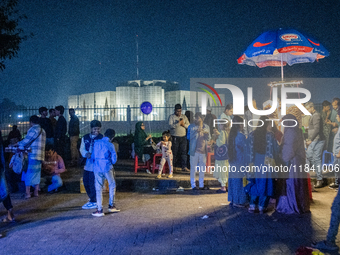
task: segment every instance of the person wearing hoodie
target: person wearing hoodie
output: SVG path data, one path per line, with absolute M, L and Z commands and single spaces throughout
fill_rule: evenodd
M 115 135 L 115 131 L 112 129 L 107 129 L 104 135 L 103 139 L 99 140 L 94 143 L 92 158 L 94 161 L 93 169 L 95 177 L 96 198 L 97 202 L 97 211 L 91 214 L 96 217 L 100 217 L 104 216 L 102 204 L 103 197 L 102 196 L 102 191 L 104 184 L 104 180 L 107 179 L 109 187 L 109 201 L 108 212 L 119 212 L 120 210 L 116 208 L 115 203 L 115 195 L 116 185 L 114 177 L 114 170 L 113 165 L 117 162 L 117 157 L 114 145 L 113 146 L 112 141 Z
M 59 187 L 60 188 L 63 184 L 63 182 L 60 176 L 60 174 L 66 171 L 64 162 L 61 156 L 57 154 L 53 148 L 53 145 L 49 144 L 45 146 L 45 159 L 42 163 L 42 170 L 44 177 L 45 178 L 41 178 L 42 180 L 41 184 L 45 181 L 51 182 L 51 184 L 47 187 L 47 191 L 50 192 L 57 192 Z M 40 185 L 41 189 L 44 186 Z

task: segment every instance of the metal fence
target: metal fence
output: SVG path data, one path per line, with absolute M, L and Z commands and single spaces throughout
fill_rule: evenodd
M 111 106 L 103 107 L 99 106 L 95 107 L 74 108 L 77 115 L 80 121 L 80 131 L 82 136 L 90 131 L 90 121 L 94 120 L 98 120 L 102 122 L 102 129 L 105 130 L 110 127 L 116 130 L 117 135 L 125 135 L 134 132 L 136 122 L 141 121 L 145 122 L 147 131 L 149 133 L 155 134 L 160 134 L 165 130 L 169 129 L 168 124 L 168 117 L 174 113 L 174 105 L 168 105 L 164 106 L 153 106 L 152 112 L 148 115 L 143 114 L 138 106 L 125 106 L 115 107 Z M 22 135 L 26 134 L 29 127 L 29 118 L 33 115 L 39 115 L 39 107 L 26 107 L 24 108 L 19 108 L 3 110 L 0 113 L 0 128 L 3 136 L 6 137 L 12 129 L 13 125 L 17 125 Z M 183 108 L 183 113 L 188 110 L 194 112 L 199 111 L 201 107 L 195 107 L 187 106 Z M 224 109 L 224 107 L 214 107 L 213 111 L 215 115 L 220 114 Z M 69 107 L 65 108 L 64 116 L 67 121 L 70 119 L 69 112 L 68 113 Z M 47 107 L 49 110 L 55 107 Z
M 102 106 L 94 107 L 74 108 L 77 115 L 80 121 L 80 128 L 81 136 L 89 132 L 90 130 L 90 121 L 94 120 L 98 120 L 102 122 L 102 130 L 106 130 L 106 128 L 112 128 L 116 130 L 117 135 L 126 135 L 134 132 L 136 122 L 141 121 L 145 122 L 147 133 L 151 133 L 154 135 L 160 135 L 165 130 L 169 130 L 168 122 L 168 118 L 174 111 L 174 105 L 168 105 L 164 106 L 153 106 L 152 112 L 148 115 L 143 114 L 138 106 L 125 106 L 115 107 L 111 106 L 101 107 Z M 32 107 L 20 108 L 2 110 L 0 113 L 0 127 L 2 135 L 6 137 L 11 130 L 13 125 L 17 125 L 22 135 L 26 134 L 29 127 L 29 118 L 33 115 L 39 115 L 39 107 Z M 212 113 L 218 117 L 224 110 L 225 106 L 211 106 L 212 110 Z M 183 109 L 183 114 L 186 111 L 191 111 L 194 113 L 201 110 L 200 106 L 185 106 Z M 68 112 L 69 107 L 65 108 L 64 116 L 67 120 L 71 119 Z M 322 109 L 321 104 L 316 104 L 315 107 L 319 113 Z M 53 106 L 48 109 L 54 108 Z

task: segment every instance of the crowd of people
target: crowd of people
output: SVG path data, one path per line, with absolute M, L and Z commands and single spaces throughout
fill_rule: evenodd
M 64 112 L 64 106 L 58 106 L 54 109 L 48 110 L 45 106 L 39 109 L 40 118 L 36 115 L 31 116 L 29 120 L 30 126 L 25 137 L 22 139 L 20 132 L 15 124 L 8 136 L 8 142 L 9 146 L 5 148 L 12 160 L 8 163 L 10 168 L 16 163 L 14 159 L 16 155 L 23 155 L 20 174 L 21 180 L 25 186 L 25 191 L 24 198 L 38 197 L 40 191 L 55 193 L 63 184 L 61 174 L 67 171 L 65 165 L 65 152 L 67 131 L 70 139 L 70 144 L 71 160 L 67 166 L 75 166 L 79 165 L 79 153 L 83 156 L 85 163 L 83 175 L 83 181 L 89 201 L 82 206 L 83 209 L 98 209 L 91 215 L 99 217 L 104 216 L 102 202 L 102 190 L 104 186 L 104 180 L 107 179 L 109 186 L 109 197 L 110 195 L 108 210 L 110 212 L 119 212 L 115 205 L 115 183 L 113 166 L 117 160 L 116 150 L 112 142 L 115 136 L 115 131 L 112 129 L 106 129 L 104 135 L 100 134 L 101 124 L 97 119 L 90 122 L 91 132 L 82 137 L 79 150 L 78 151 L 79 129 L 79 120 L 75 113 L 74 109 L 69 109 L 70 120 L 68 130 L 66 120 L 63 116 Z M 8 213 L 3 222 L 14 222 L 15 220 L 5 173 L 6 165 L 4 154 L 4 144 L 0 133 L 1 141 L 0 139 L 1 169 L 0 198 L 4 205 Z
M 195 113 L 188 111 L 183 114 L 181 104 L 175 105 L 174 113 L 168 118 L 169 130 L 162 132 L 162 140 L 158 144 L 154 143 L 151 134 L 146 134 L 144 122 L 136 122 L 133 148 L 138 160 L 144 163 L 152 159 L 157 150 L 162 156 L 156 179 L 160 179 L 166 162 L 169 168 L 168 178 L 173 178 L 175 170 L 190 173 L 190 181 L 193 192 L 210 189 L 204 184 L 204 177 L 207 170 L 206 164 L 209 153 L 214 154 L 215 160 L 213 175 L 220 183 L 221 187 L 216 193 L 228 193 L 228 199 L 233 207 L 247 207 L 249 213 L 265 213 L 271 200 L 275 202 L 275 210 L 285 214 L 304 213 L 309 212 L 310 205 L 309 171 L 315 171 L 317 180 L 314 188 L 324 187 L 323 174 L 324 166 L 322 160 L 323 151 L 328 151 L 335 159 L 333 164 L 340 164 L 340 98 L 333 98 L 332 103 L 324 100 L 321 112 L 317 112 L 313 103 L 308 101 L 304 106 L 311 115 L 305 115 L 295 106 L 288 108 L 286 116 L 280 117 L 280 107 L 270 116 L 254 116 L 247 107 L 243 116 L 233 115 L 233 105 L 229 103 L 218 118 L 212 114 L 212 108 L 207 106 L 207 114 Z M 40 117 L 35 115 L 30 117 L 30 128 L 22 141 L 20 131 L 14 126 L 8 137 L 10 144 L 17 148 L 15 152 L 26 152 L 28 156 L 28 168 L 21 175 L 26 187 L 25 198 L 38 197 L 40 189 L 45 189 L 49 192 L 54 192 L 64 184 L 60 175 L 67 170 L 64 163 L 65 155 L 65 145 L 67 130 L 70 138 L 71 166 L 78 165 L 79 153 L 84 160 L 83 183 L 89 199 L 81 208 L 86 209 L 97 209 L 92 216 L 103 216 L 102 193 L 105 178 L 109 182 L 109 212 L 118 212 L 115 203 L 115 185 L 113 165 L 117 162 L 116 150 L 112 142 L 116 132 L 109 128 L 102 136 L 100 120 L 93 120 L 90 124 L 91 132 L 82 137 L 79 150 L 77 146 L 79 138 L 79 121 L 73 109 L 69 109 L 70 118 L 68 130 L 63 106 L 58 106 L 54 109 L 39 108 Z M 8 213 L 5 221 L 15 221 L 9 193 L 3 201 Z M 339 183 L 336 175 L 335 182 L 328 187 L 338 189 Z M 339 206 L 336 199 L 337 206 L 332 206 L 332 217 L 340 213 L 335 211 Z M 267 171 L 271 167 L 282 171 Z M 196 184 L 196 173 L 198 173 L 198 188 Z M 2 170 L 6 164 L 2 159 Z M 333 220 L 334 224 L 339 224 L 338 220 Z M 256 109 L 256 101 L 252 105 Z M 281 126 L 279 122 L 286 122 Z M 333 231 L 338 228 L 332 226 Z M 283 172 L 282 169 L 291 169 Z M 334 243 L 333 239 L 329 242 Z

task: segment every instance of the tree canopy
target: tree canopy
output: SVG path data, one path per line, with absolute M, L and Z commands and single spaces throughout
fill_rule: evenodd
M 19 47 L 23 40 L 26 40 L 28 36 L 24 34 L 23 30 L 19 26 L 20 21 L 27 18 L 25 15 L 20 15 L 17 6 L 17 0 L 0 0 L 0 70 L 5 70 L 5 65 L 4 63 L 6 59 L 10 59 L 18 55 Z

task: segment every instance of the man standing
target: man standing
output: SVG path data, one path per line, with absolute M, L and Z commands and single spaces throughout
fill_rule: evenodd
M 331 111 L 331 104 L 329 101 L 325 100 L 322 104 L 322 108 L 323 108 L 320 114 L 323 122 L 323 131 L 325 138 L 325 147 L 323 148 L 327 149 L 328 148 L 328 144 L 329 142 L 333 143 L 334 142 L 330 141 L 329 140 L 331 129 L 332 128 L 330 124 L 329 123 L 329 119 Z
M 51 144 L 53 147 L 54 145 L 54 134 L 51 120 L 48 118 L 47 117 L 47 111 L 48 111 L 46 107 L 40 107 L 39 109 L 39 113 L 41 116 L 39 122 L 40 126 L 45 130 L 46 134 L 46 144 Z
M 56 117 L 55 108 L 54 110 L 53 108 L 49 110 L 49 118 L 51 121 L 53 129 L 54 132 L 55 128 L 57 121 L 55 118 Z
M 331 130 L 330 134 L 328 148 L 326 149 L 330 152 L 332 151 L 333 147 L 333 142 L 335 134 L 336 134 L 340 123 L 337 120 L 337 112 L 339 108 L 340 103 L 340 99 L 338 98 L 334 98 L 332 102 L 332 109 L 327 123 L 330 125 L 331 125 Z
M 309 124 L 308 139 L 306 140 L 306 144 L 308 147 L 306 154 L 312 168 L 311 169 L 312 171 L 316 171 L 317 178 L 317 182 L 314 188 L 321 188 L 323 185 L 323 180 L 321 159 L 324 146 L 325 142 L 325 138 L 323 132 L 323 126 L 322 119 L 319 113 L 315 110 L 313 102 L 309 102 L 305 105 L 306 109 L 313 115 L 310 117 Z
M 329 135 L 329 139 L 328 146 L 326 147 L 329 152 L 332 152 L 334 143 L 334 139 L 338 131 L 340 123 L 337 118 L 337 114 L 339 110 L 340 100 L 339 98 L 334 98 L 332 102 L 332 109 L 329 117 L 327 123 L 330 127 L 331 130 Z M 333 189 L 337 189 L 339 186 L 339 179 L 336 175 L 334 183 L 331 183 L 329 187 L 329 188 Z
M 79 154 L 77 146 L 79 138 L 80 131 L 79 128 L 79 120 L 75 113 L 75 109 L 71 108 L 69 110 L 70 119 L 69 126 L 68 134 L 69 132 L 70 141 L 71 161 L 71 165 L 73 166 L 77 165 L 79 156 Z
M 173 158 L 174 156 L 173 162 L 176 164 L 179 156 L 181 159 L 181 164 L 182 170 L 187 172 L 191 171 L 187 168 L 187 148 L 186 131 L 189 125 L 189 122 L 187 118 L 182 112 L 181 106 L 180 104 L 176 104 L 175 106 L 175 110 L 174 114 L 170 115 L 169 120 L 170 131 L 172 138 L 172 144 Z
M 66 141 L 67 125 L 66 119 L 65 119 L 63 115 L 64 111 L 64 107 L 60 105 L 61 106 L 57 106 L 55 109 L 56 116 L 58 116 L 58 118 L 55 130 L 55 149 L 58 155 L 60 155 L 63 159 L 65 163 L 65 157 L 64 150 Z
M 95 179 L 94 173 L 93 171 L 94 159 L 92 158 L 93 148 L 95 141 L 103 138 L 103 134 L 100 134 L 101 127 L 101 123 L 97 120 L 93 120 L 90 122 L 91 132 L 83 137 L 81 141 L 80 152 L 82 156 L 86 159 L 86 163 L 84 167 L 83 178 L 83 183 L 87 194 L 89 198 L 88 202 L 82 206 L 82 209 L 92 209 L 97 208 L 96 198 Z
M 214 120 L 217 119 L 216 115 L 212 114 L 212 109 L 209 105 L 209 107 L 207 107 L 207 113 L 204 119 L 204 122 L 203 123 L 208 125 L 210 130 L 210 135 L 214 134 L 213 133 L 213 129 L 216 128 L 212 125 L 214 125 Z
M 43 128 L 40 127 L 39 122 L 39 117 L 35 115 L 30 117 L 30 128 L 27 133 L 26 137 L 21 141 L 18 144 L 20 150 L 28 150 L 30 147 L 31 151 L 28 154 L 28 168 L 26 173 L 23 173 L 22 178 L 25 182 L 26 190 L 26 198 L 31 198 L 30 190 L 30 186 L 34 187 L 34 196 L 36 197 L 38 196 L 39 186 L 41 175 L 41 164 L 45 156 L 45 152 L 46 134 Z

